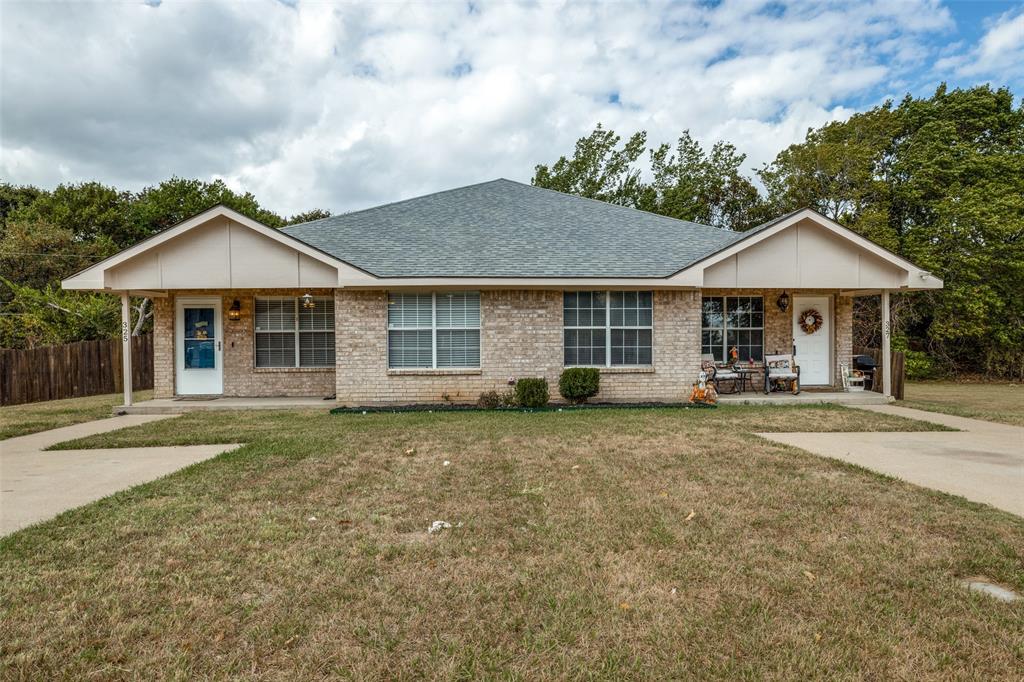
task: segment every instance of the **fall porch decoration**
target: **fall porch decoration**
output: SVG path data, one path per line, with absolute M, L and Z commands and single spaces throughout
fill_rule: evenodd
M 823 317 L 821 313 L 814 308 L 810 308 L 800 314 L 799 319 L 799 323 L 802 330 L 809 335 L 816 333 L 821 327 L 823 323 Z

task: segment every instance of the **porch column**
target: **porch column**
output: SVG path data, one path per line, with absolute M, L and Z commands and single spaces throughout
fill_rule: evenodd
M 124 291 L 121 295 L 121 308 L 122 362 L 124 406 L 132 406 L 132 372 L 130 298 L 128 292 Z
M 881 314 L 882 336 L 882 347 L 881 351 L 882 357 L 883 391 L 883 395 L 887 398 L 892 396 L 891 350 L 890 347 L 891 328 L 890 319 L 890 291 L 884 288 L 881 293 Z

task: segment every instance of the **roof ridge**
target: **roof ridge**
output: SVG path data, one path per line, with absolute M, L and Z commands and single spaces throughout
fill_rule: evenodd
M 532 189 L 540 190 L 556 194 L 562 196 L 594 202 L 606 207 L 609 206 L 628 211 L 637 212 L 653 216 L 662 219 L 719 231 L 733 233 L 737 231 L 722 227 L 719 227 L 673 217 L 634 207 L 618 204 L 589 197 L 586 197 L 562 191 L 506 179 L 500 178 L 501 180 Z
M 503 181 L 510 182 L 516 182 L 502 178 L 497 178 L 491 180 L 474 183 L 468 185 L 431 192 L 425 194 L 389 202 L 382 204 L 352 211 L 337 214 L 314 220 L 287 226 L 280 229 L 289 229 L 295 227 L 308 225 L 341 217 L 348 217 L 376 210 L 426 198 Z

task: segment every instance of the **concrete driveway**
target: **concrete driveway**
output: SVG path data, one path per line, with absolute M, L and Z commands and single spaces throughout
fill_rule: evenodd
M 239 445 L 217 445 L 50 451 L 43 449 L 68 440 L 169 418 L 173 415 L 128 415 L 94 421 L 0 441 L 0 535 L 4 535 L 127 488 L 156 479 L 189 465 L 239 447 Z
M 788 433 L 762 433 L 757 435 L 773 441 L 794 446 L 816 454 L 852 463 L 923 486 L 962 496 L 973 501 L 985 503 L 1024 517 L 1024 428 L 888 405 L 880 406 L 856 406 L 856 408 L 935 423 L 958 429 L 953 432 Z

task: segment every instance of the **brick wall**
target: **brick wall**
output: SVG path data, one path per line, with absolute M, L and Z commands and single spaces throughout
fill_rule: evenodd
M 175 345 L 174 325 L 176 297 L 221 296 L 224 349 L 223 395 L 232 397 L 245 396 L 260 396 L 269 397 L 328 396 L 334 394 L 335 372 L 334 368 L 255 368 L 253 307 L 255 296 L 302 296 L 307 290 L 266 289 L 262 290 L 208 291 L 200 290 L 175 292 L 165 298 L 154 300 L 154 391 L 156 397 L 172 397 L 175 393 Z M 240 300 L 241 318 L 236 321 L 228 320 L 228 310 L 235 299 Z M 331 296 L 331 290 L 308 290 L 315 296 Z
M 795 295 L 818 295 L 831 297 L 833 314 L 833 362 L 832 373 L 834 386 L 841 386 L 839 375 L 839 363 L 850 364 L 852 356 L 852 314 L 853 304 L 851 296 L 840 296 L 835 290 L 787 290 L 791 300 L 790 309 L 784 312 L 779 309 L 776 303 L 779 296 L 783 293 L 783 289 L 704 289 L 702 294 L 709 296 L 763 296 L 765 313 L 764 346 L 765 354 L 790 353 L 793 347 L 792 318 L 793 313 L 792 300 Z
M 558 399 L 557 380 L 562 368 L 562 291 L 502 290 L 481 292 L 481 368 L 472 370 L 389 370 L 387 366 L 387 292 L 338 289 L 334 291 L 336 314 L 336 369 L 255 369 L 252 306 L 255 295 L 300 296 L 306 290 L 180 291 L 179 296 L 220 295 L 224 322 L 224 396 L 324 396 L 336 393 L 341 403 L 358 404 L 443 402 L 445 394 L 454 402 L 474 402 L 484 390 L 507 391 L 509 377 L 543 376 L 548 379 L 553 399 Z M 654 293 L 654 363 L 652 368 L 603 368 L 599 401 L 685 401 L 700 365 L 700 291 L 661 291 Z M 154 301 L 155 395 L 160 398 L 174 396 L 174 337 L 175 295 Z M 780 312 L 774 302 L 783 290 L 706 289 L 706 295 L 763 295 L 765 300 L 765 350 L 787 352 L 792 346 L 791 311 Z M 830 295 L 833 300 L 835 346 L 834 375 L 838 377 L 838 363 L 849 363 L 852 352 L 852 299 L 830 291 L 813 290 L 799 293 Z M 240 321 L 228 321 L 227 310 L 237 297 L 243 310 Z M 313 295 L 330 295 L 329 290 L 318 290 Z
M 507 290 L 481 292 L 481 368 L 477 370 L 389 370 L 387 366 L 387 294 L 382 291 L 356 291 L 341 289 L 336 290 L 337 397 L 342 403 L 353 404 L 443 402 L 445 394 L 454 402 L 474 402 L 482 391 L 507 391 L 509 377 L 547 377 L 553 398 L 558 400 L 557 381 L 562 368 L 562 291 Z M 685 399 L 699 369 L 700 352 L 699 333 L 700 324 L 699 293 L 691 291 L 656 291 L 654 298 L 654 364 L 652 368 L 602 370 L 601 391 L 595 400 L 614 401 L 677 401 Z

